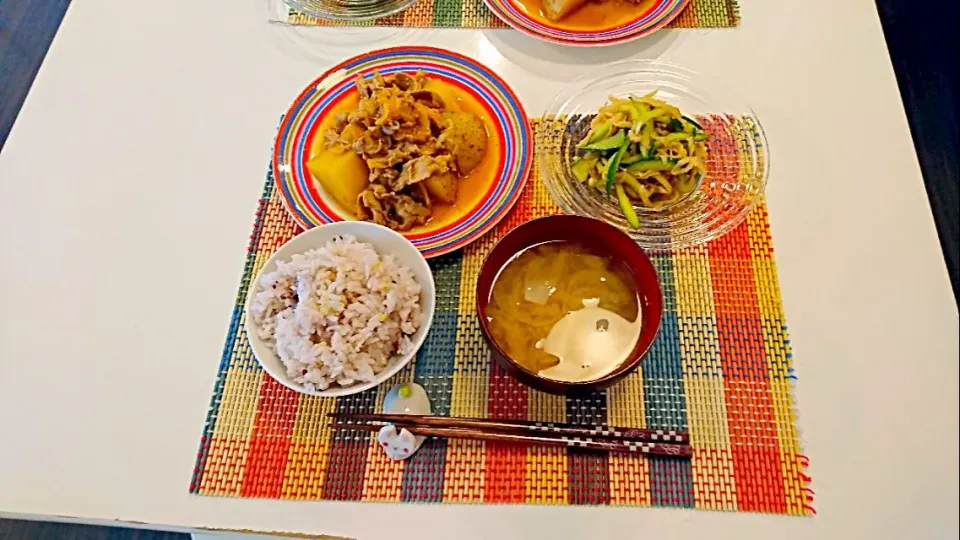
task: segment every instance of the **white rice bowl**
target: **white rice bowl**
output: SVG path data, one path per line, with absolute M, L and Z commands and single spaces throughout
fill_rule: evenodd
M 313 239 L 311 249 L 286 255 L 282 252 L 303 236 L 325 228 L 345 228 L 339 222 L 306 231 L 279 250 L 264 267 L 252 287 L 247 306 L 247 329 L 255 354 L 269 373 L 287 386 L 310 394 L 343 395 L 371 387 L 386 379 L 411 359 L 420 345 L 432 319 L 433 281 L 425 261 L 413 245 L 392 230 L 366 223 L 360 228 L 377 227 L 377 235 L 392 234 L 407 244 L 419 259 L 416 272 L 399 261 L 397 256 L 349 234 L 326 234 L 327 240 Z M 430 287 L 423 287 L 416 274 L 426 269 Z M 263 362 L 267 347 L 273 362 Z M 423 295 L 429 298 L 428 307 L 421 304 Z

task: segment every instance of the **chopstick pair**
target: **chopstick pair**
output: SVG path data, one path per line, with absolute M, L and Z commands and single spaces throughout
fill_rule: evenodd
M 507 420 L 496 420 L 417 415 L 346 413 L 329 413 L 327 416 L 346 423 L 336 423 L 331 426 L 335 429 L 378 431 L 386 422 L 405 428 L 413 434 L 423 436 L 497 441 L 594 450 L 610 452 L 682 457 L 690 457 L 689 435 L 685 432 L 669 430 L 653 430 L 604 426 L 586 426 L 571 424 Z M 367 422 L 380 422 L 375 425 Z

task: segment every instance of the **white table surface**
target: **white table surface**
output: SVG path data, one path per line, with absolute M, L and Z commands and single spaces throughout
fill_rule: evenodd
M 743 23 L 737 30 L 670 31 L 629 46 L 587 51 L 542 45 L 510 31 L 366 31 L 367 45 L 297 49 L 280 28 L 268 28 L 260 0 L 158 0 L 139 2 L 73 1 L 0 159 L 0 514 L 143 523 L 160 527 L 221 528 L 323 533 L 370 539 L 389 534 L 396 538 L 686 538 L 957 538 L 958 529 L 958 316 L 873 0 L 741 0 Z M 477 57 L 502 75 L 533 114 L 585 66 L 628 56 L 660 57 L 727 80 L 752 104 L 768 132 L 773 164 L 768 198 L 783 295 L 798 372 L 799 421 L 810 459 L 818 516 L 805 518 L 670 509 L 382 504 L 248 500 L 193 496 L 187 491 L 277 117 L 310 79 L 344 55 L 397 42 L 439 45 Z M 324 30 L 320 40 L 337 40 L 336 30 Z

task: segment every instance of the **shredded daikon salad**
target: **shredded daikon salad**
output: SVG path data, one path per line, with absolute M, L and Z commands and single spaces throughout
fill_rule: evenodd
M 611 97 L 591 122 L 591 130 L 577 145 L 578 154 L 571 164 L 571 172 L 577 180 L 610 195 L 615 192 L 622 210 L 630 225 L 637 229 L 640 225 L 635 206 L 653 209 L 660 209 L 678 201 L 694 190 L 705 173 L 706 141 L 709 136 L 698 122 L 681 114 L 678 108 L 655 97 L 656 91 L 641 97 L 631 95 L 625 98 Z

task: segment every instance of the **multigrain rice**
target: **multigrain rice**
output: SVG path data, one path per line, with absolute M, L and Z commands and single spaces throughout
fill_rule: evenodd
M 252 305 L 252 312 L 259 337 L 269 343 L 285 366 L 289 377 L 309 390 L 324 390 L 336 385 L 344 387 L 373 380 L 395 357 L 409 354 L 413 348 L 410 337 L 421 325 L 420 286 L 410 269 L 399 265 L 392 255 L 379 255 L 371 245 L 359 242 L 351 234 L 334 238 L 321 248 L 292 256 L 291 261 L 278 261 L 276 270 L 265 274 L 260 278 Z

